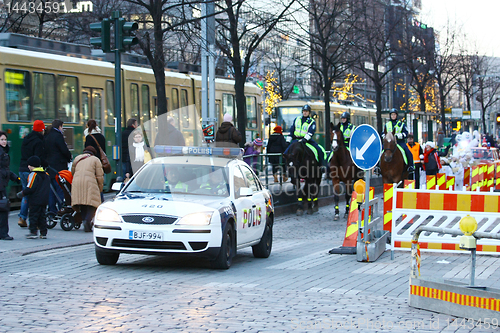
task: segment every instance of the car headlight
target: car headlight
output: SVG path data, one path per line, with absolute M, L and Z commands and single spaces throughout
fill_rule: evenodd
M 96 220 L 112 222 L 121 222 L 121 220 L 117 212 L 113 210 L 108 208 L 100 207 L 97 211 L 96 216 Z
M 183 217 L 175 224 L 179 225 L 195 225 L 199 226 L 204 225 L 209 225 L 211 221 L 211 219 L 213 212 L 198 212 L 200 213 L 195 213 L 189 214 Z

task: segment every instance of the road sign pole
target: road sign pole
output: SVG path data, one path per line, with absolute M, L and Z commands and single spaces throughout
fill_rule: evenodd
M 365 183 L 364 212 L 365 212 L 364 217 L 364 240 L 365 244 L 369 241 L 368 234 L 369 212 L 369 207 L 370 195 L 369 197 L 370 189 L 370 183 L 371 169 L 365 171 Z

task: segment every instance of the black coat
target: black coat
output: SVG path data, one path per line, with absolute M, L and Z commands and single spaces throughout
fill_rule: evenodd
M 216 134 L 215 138 L 216 146 L 221 147 L 228 146 L 232 146 L 236 147 L 238 143 L 242 142 L 242 136 L 240 132 L 235 128 L 231 122 L 223 122 L 219 128 Z
M 121 155 L 122 163 L 130 163 L 129 146 L 129 138 L 130 134 L 136 129 L 132 126 L 128 127 L 122 131 L 122 138 Z
M 280 153 L 282 154 L 286 149 L 288 145 L 283 135 L 278 133 L 273 133 L 270 137 L 268 141 L 267 148 L 267 153 Z M 272 164 L 278 164 L 279 162 L 279 156 L 269 156 L 269 162 Z M 282 157 L 282 161 L 283 163 L 283 159 Z
M 171 124 L 167 123 L 164 129 L 160 130 L 156 136 L 155 141 L 155 145 L 180 146 L 185 146 L 185 141 L 182 133 L 178 130 Z
M 19 172 L 29 172 L 29 169 L 27 163 L 28 158 L 32 156 L 38 156 L 40 159 L 43 167 L 47 167 L 46 157 L 44 143 L 44 138 L 41 132 L 32 131 L 28 135 L 24 137 L 21 148 L 21 157 L 20 161 Z
M 28 178 L 28 183 L 26 188 L 22 191 L 25 196 L 30 195 L 29 206 L 45 206 L 48 204 L 50 192 L 50 179 L 47 173 L 41 168 L 37 168 L 31 172 Z
M 19 177 L 11 171 L 10 168 L 10 156 L 8 155 L 9 147 L 8 145 L 4 148 L 0 145 L 0 192 L 2 195 L 7 195 L 6 190 L 7 185 L 8 187 L 9 180 L 16 181 Z
M 106 146 L 105 137 L 100 133 L 93 133 L 92 136 L 96 139 L 95 141 L 90 134 L 87 135 L 85 141 L 84 147 L 91 146 L 95 148 L 97 153 L 95 157 L 101 158 L 100 150 L 98 144 L 95 142 L 97 141 L 104 152 L 105 154 L 106 152 Z
M 62 133 L 55 128 L 51 128 L 49 132 L 45 137 L 44 143 L 45 145 L 46 160 L 49 165 L 48 173 L 51 177 L 55 176 L 56 172 L 63 170 L 68 170 L 67 165 L 71 160 L 72 156 L 67 146 Z

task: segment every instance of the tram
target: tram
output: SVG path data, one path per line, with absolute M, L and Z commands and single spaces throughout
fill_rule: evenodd
M 294 99 L 279 102 L 275 108 L 273 118 L 276 119 L 276 125 L 282 126 L 285 135 L 289 134 L 289 130 L 295 118 L 302 115 L 302 108 L 305 104 L 309 104 L 311 108 L 311 113 L 316 122 L 317 128 L 314 140 L 323 146 L 325 142 L 325 117 L 325 105 L 323 101 L 319 100 Z M 330 102 L 330 121 L 334 124 L 339 124 L 342 112 L 350 112 L 351 121 L 354 125 L 369 124 L 376 128 L 376 108 L 364 107 L 352 105 L 345 105 L 338 103 Z M 388 121 L 388 116 L 382 120 Z
M 64 133 L 66 142 L 74 157 L 83 151 L 84 139 L 83 133 L 88 119 L 95 119 L 106 139 L 106 150 L 111 159 L 112 148 L 115 144 L 115 125 L 116 113 L 114 99 L 114 65 L 101 58 L 71 54 L 51 53 L 50 49 L 43 49 L 43 45 L 59 45 L 59 51 L 68 49 L 75 45 L 14 34 L 1 34 L 7 35 L 7 41 L 0 41 L 0 56 L 0 128 L 8 133 L 11 159 L 11 170 L 17 173 L 21 156 L 20 149 L 23 137 L 31 131 L 34 120 L 43 120 L 48 127 L 54 119 L 61 119 L 64 123 Z M 201 76 L 193 73 L 182 73 L 166 69 L 167 114 L 175 119 L 177 127 L 183 134 L 187 145 L 201 145 Z M 158 114 L 155 81 L 152 69 L 148 67 L 122 65 L 122 121 L 121 128 L 125 127 L 127 119 L 134 118 L 150 132 L 153 139 L 158 125 Z M 247 135 L 252 137 L 261 132 L 262 92 L 259 87 L 248 82 L 245 87 L 247 111 Z M 216 110 L 219 125 L 225 113 L 231 113 L 236 120 L 234 81 L 227 79 L 216 79 Z M 113 172 L 105 176 L 105 190 L 108 190 L 116 178 L 115 166 L 113 162 Z M 25 45 L 34 42 L 39 47 L 28 49 L 12 45 L 13 39 L 19 40 Z M 13 185 L 10 189 L 10 197 L 14 199 L 19 187 Z M 87 48 L 90 56 L 90 47 L 83 45 L 77 45 L 78 50 Z

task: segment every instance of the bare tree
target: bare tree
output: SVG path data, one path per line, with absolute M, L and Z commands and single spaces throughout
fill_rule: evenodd
M 402 63 L 402 57 L 395 55 L 393 51 L 398 46 L 397 42 L 400 32 L 404 30 L 402 27 L 407 21 L 408 10 L 404 7 L 390 7 L 389 3 L 367 0 L 359 0 L 356 4 L 356 14 L 358 18 L 358 24 L 355 25 L 358 39 L 355 45 L 360 55 L 359 61 L 356 67 L 360 70 L 373 82 L 376 94 L 377 120 L 377 130 L 381 133 L 383 128 L 382 119 L 382 94 L 384 89 L 390 82 L 389 76 L 397 65 Z M 370 66 L 366 66 L 366 62 L 370 62 Z
M 21 0 L 6 0 L 0 4 L 0 32 L 12 32 L 16 33 L 21 31 L 23 25 L 23 21 L 25 20 L 29 13 L 30 12 L 26 12 L 13 10 L 13 6 L 17 3 L 18 7 L 21 3 Z
M 472 107 L 472 101 L 474 93 L 474 78 L 478 73 L 478 69 L 482 66 L 481 61 L 484 59 L 478 55 L 478 51 L 474 51 L 476 47 L 470 45 L 465 35 L 463 35 L 463 39 L 460 41 L 459 52 L 457 56 L 457 63 L 459 74 L 457 82 L 460 90 L 464 95 L 466 100 L 466 110 L 471 111 Z
M 216 44 L 218 48 L 225 56 L 232 67 L 233 74 L 235 81 L 235 95 L 237 111 L 237 123 L 239 131 L 243 134 L 246 132 L 247 114 L 246 116 L 246 103 L 244 91 L 245 84 L 250 68 L 257 59 L 253 55 L 263 41 L 288 12 L 295 0 L 289 0 L 285 3 L 273 2 L 273 9 L 269 11 L 269 3 L 260 4 L 256 1 L 242 0 L 235 2 L 230 0 L 226 0 L 216 3 L 217 9 L 224 13 L 216 16 L 217 27 L 216 34 Z M 240 145 L 244 145 L 244 139 Z
M 480 62 L 481 66 L 477 69 L 478 74 L 474 77 L 477 88 L 476 93 L 476 100 L 481 104 L 481 117 L 483 129 L 483 132 L 486 133 L 488 128 L 486 125 L 486 116 L 487 110 L 498 102 L 500 98 L 500 74 L 494 70 L 496 68 L 493 63 L 492 59 L 484 56 Z
M 310 62 L 300 64 L 310 69 L 315 74 L 315 78 L 318 80 L 316 84 L 323 96 L 325 105 L 325 137 L 330 137 L 330 91 L 334 81 L 344 76 L 354 64 L 356 60 L 353 52 L 354 48 L 352 43 L 356 16 L 352 15 L 353 1 L 349 0 L 314 0 L 312 1 L 299 1 L 301 11 L 297 11 L 294 15 L 299 29 L 297 38 L 304 37 L 309 45 L 311 54 Z M 299 17 L 304 13 L 307 14 L 309 24 L 304 24 L 304 20 Z M 329 151 L 331 144 L 330 140 L 325 140 L 325 149 Z
M 445 116 L 446 100 L 453 88 L 459 74 L 457 59 L 454 55 L 456 47 L 457 39 L 456 29 L 450 25 L 449 21 L 443 32 L 443 37 L 440 42 L 440 46 L 435 55 L 433 68 L 435 72 L 434 75 L 438 88 L 439 102 L 442 129 L 445 134 L 446 132 L 446 120 Z

